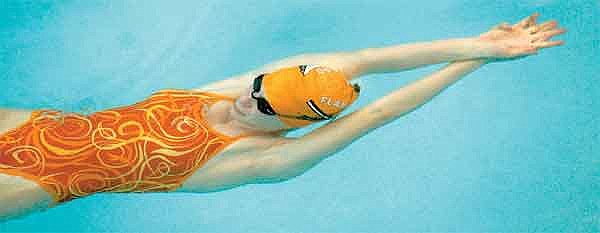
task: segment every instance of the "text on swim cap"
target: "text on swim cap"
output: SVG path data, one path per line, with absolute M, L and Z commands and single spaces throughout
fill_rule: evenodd
M 335 101 L 330 98 L 332 97 L 326 96 L 321 96 L 320 99 L 320 103 L 324 103 L 330 106 L 333 106 L 339 108 L 343 108 L 345 105 L 344 101 L 336 100 Z

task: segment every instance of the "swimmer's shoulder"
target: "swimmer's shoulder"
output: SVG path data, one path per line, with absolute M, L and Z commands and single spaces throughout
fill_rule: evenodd
M 0 108 L 0 135 L 8 130 L 16 127 L 24 122 L 28 120 L 32 112 L 33 111 L 17 109 L 12 109 Z

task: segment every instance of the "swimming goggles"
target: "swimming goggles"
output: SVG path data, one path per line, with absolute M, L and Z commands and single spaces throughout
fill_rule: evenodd
M 312 121 L 319 121 L 332 119 L 333 117 L 326 114 L 321 110 L 317 106 L 312 99 L 306 102 L 310 109 L 314 112 L 321 117 L 313 117 L 304 115 L 300 116 L 296 116 L 286 115 L 276 113 L 264 97 L 261 97 L 257 95 L 260 92 L 263 78 L 265 74 L 262 74 L 254 79 L 253 86 L 253 90 L 250 96 L 257 101 L 257 106 L 259 111 L 265 114 L 270 115 L 277 115 L 283 117 Z

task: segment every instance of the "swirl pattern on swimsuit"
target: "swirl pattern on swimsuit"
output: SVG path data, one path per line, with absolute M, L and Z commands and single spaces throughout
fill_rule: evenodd
M 23 177 L 34 181 L 51 194 L 56 202 L 62 202 L 98 192 L 133 192 L 172 191 L 179 187 L 185 179 L 191 175 L 214 155 L 239 138 L 228 137 L 211 130 L 201 115 L 203 106 L 224 99 L 233 99 L 212 93 L 177 90 L 162 90 L 152 95 L 147 99 L 133 105 L 96 112 L 88 116 L 79 114 L 64 114 L 58 111 L 42 110 L 33 112 L 29 120 L 20 126 L 0 136 L 0 172 Z

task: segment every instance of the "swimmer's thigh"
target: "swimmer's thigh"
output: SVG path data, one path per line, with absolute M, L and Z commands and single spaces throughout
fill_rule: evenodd
M 21 177 L 5 174 L 0 172 L 0 221 L 9 217 L 19 216 L 37 210 L 46 208 L 52 201 L 52 197 L 36 183 Z M 0 135 L 8 130 L 15 128 L 29 119 L 31 111 L 0 108 Z
M 32 181 L 24 179 L 25 178 L 0 173 L 0 221 L 15 217 L 23 216 L 30 213 L 48 208 L 53 201 L 52 197 L 36 183 Z
M 15 128 L 21 124 L 29 119 L 31 112 L 32 111 L 22 110 L 12 109 L 0 108 L 0 134 L 1 134 L 8 130 Z

